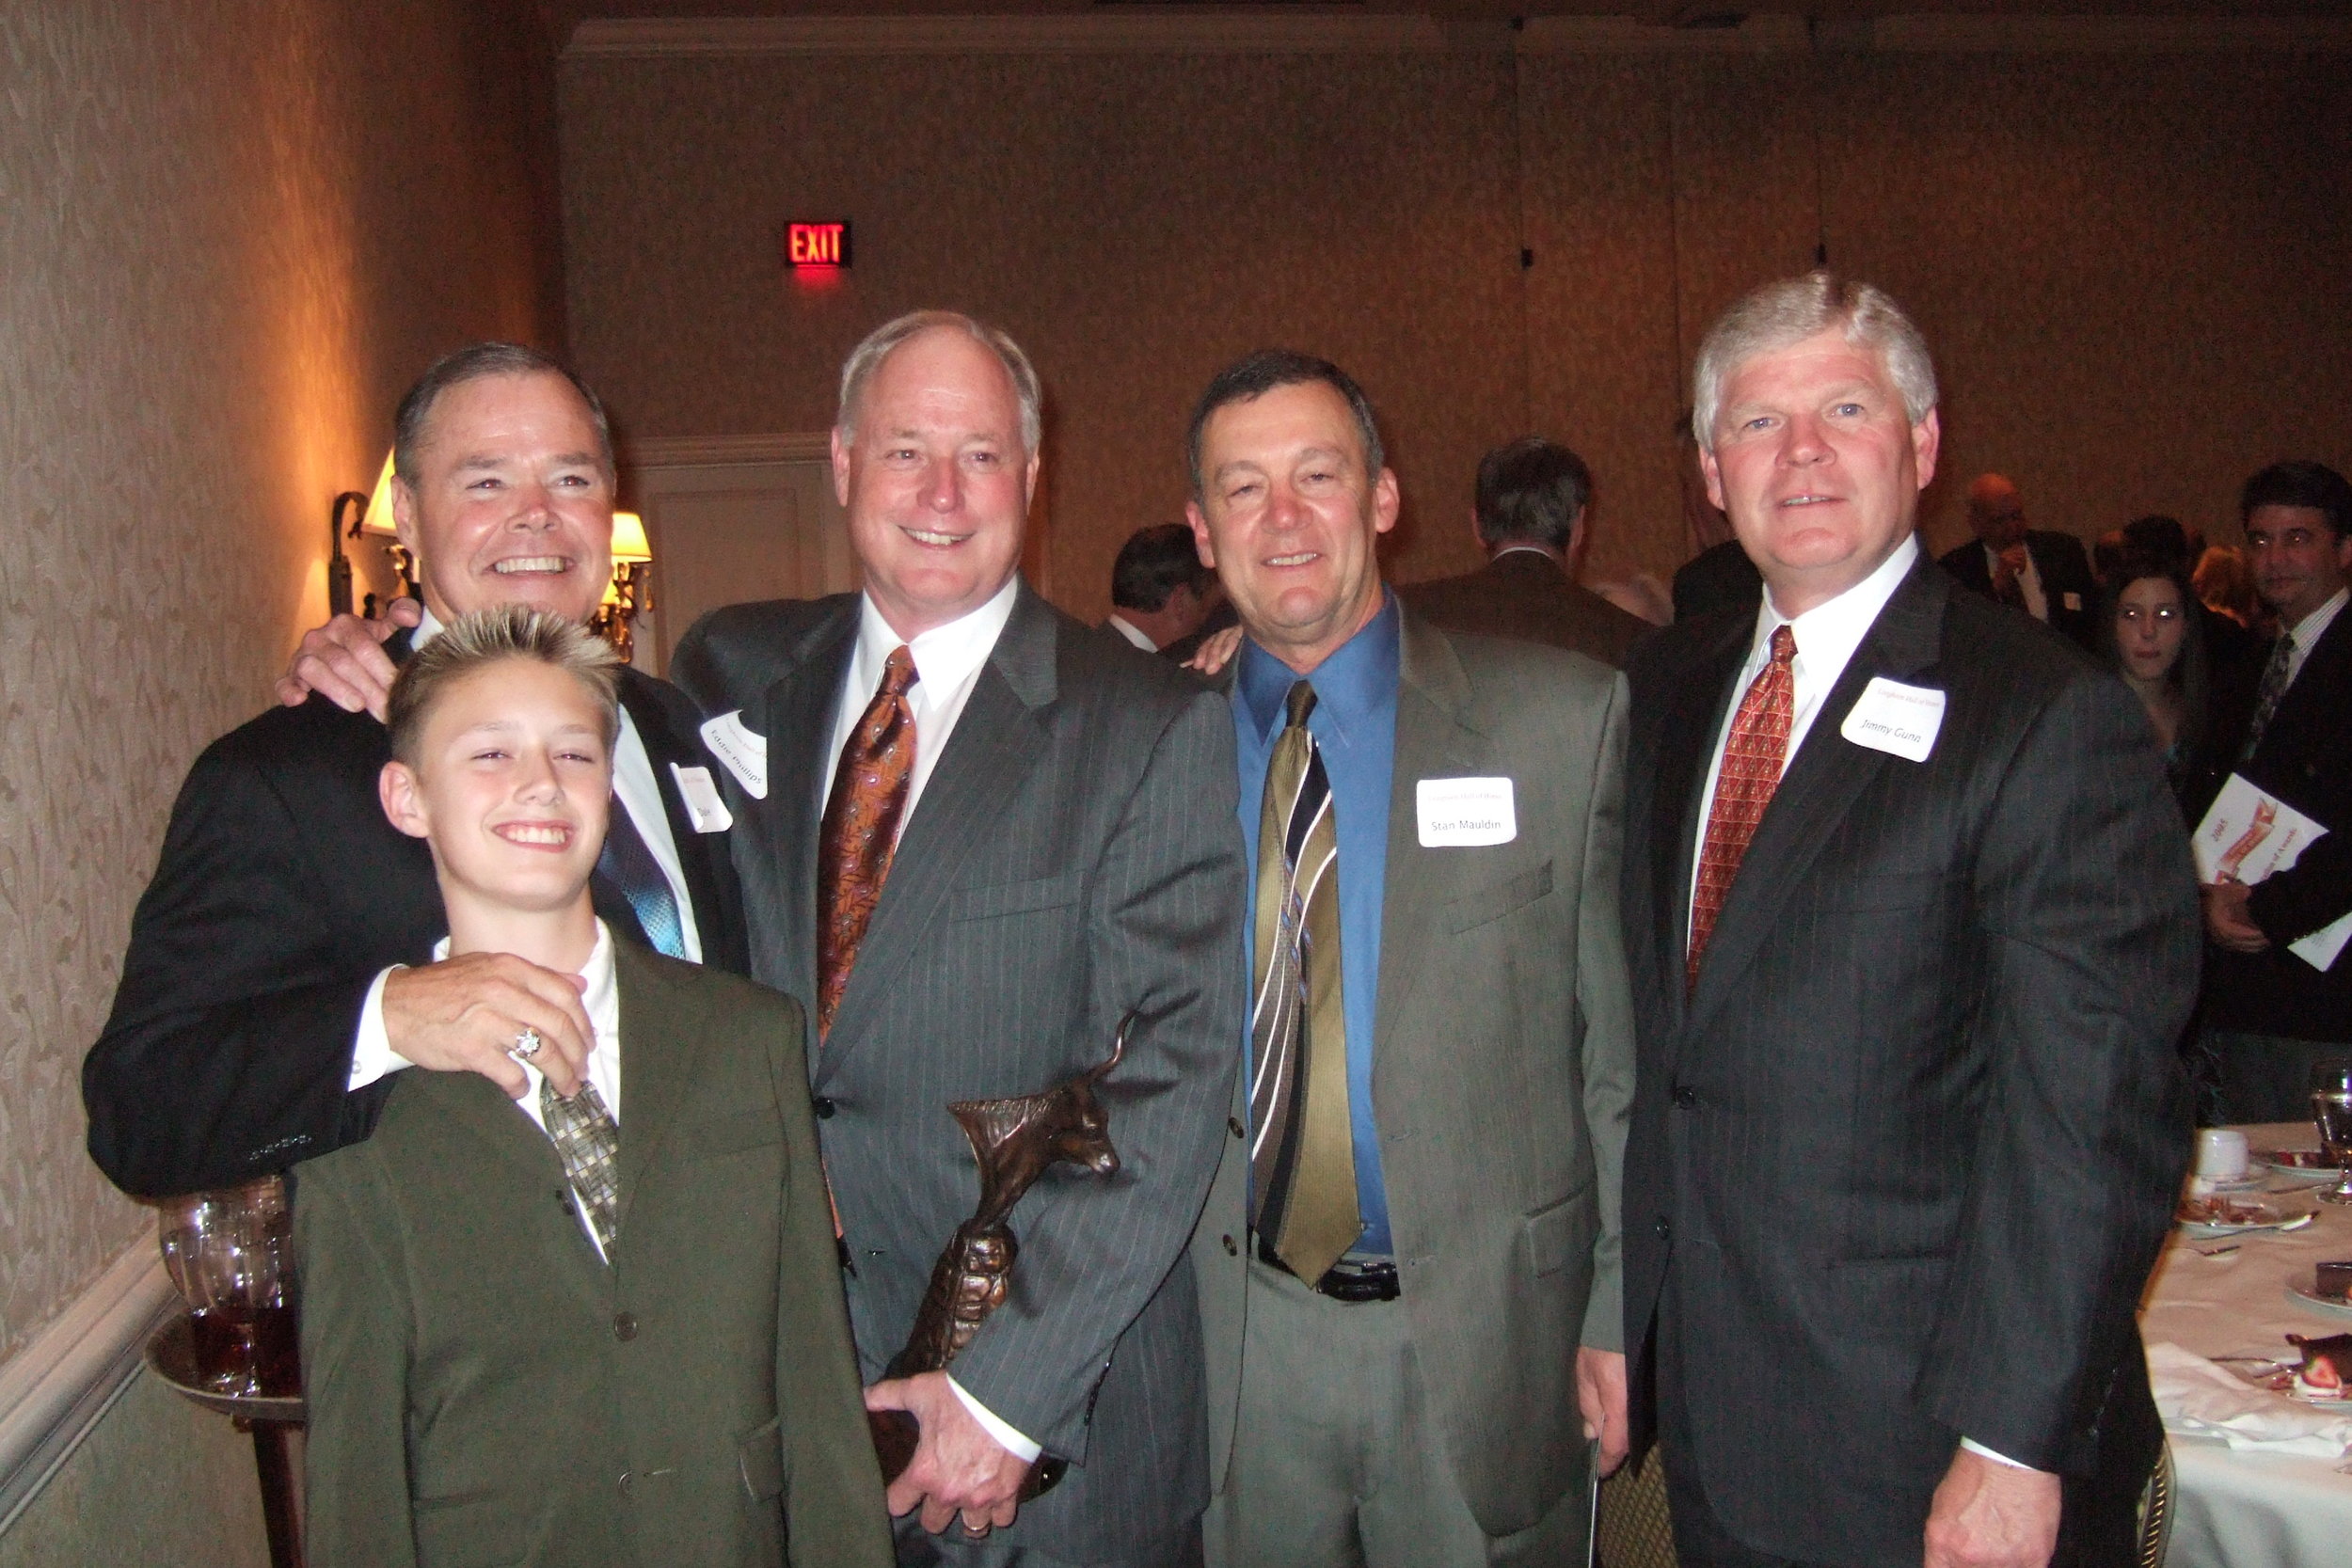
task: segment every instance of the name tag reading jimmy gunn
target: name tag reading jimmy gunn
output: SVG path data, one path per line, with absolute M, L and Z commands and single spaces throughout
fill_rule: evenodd
M 1514 782 L 1509 777 L 1423 779 L 1416 782 L 1419 843 L 1427 847 L 1494 846 L 1512 842 L 1516 837 Z
M 1947 704 L 1947 693 L 1940 689 L 1906 685 L 1880 676 L 1873 678 L 1842 724 L 1840 734 L 1849 741 L 1918 763 L 1926 760 L 1933 749 Z

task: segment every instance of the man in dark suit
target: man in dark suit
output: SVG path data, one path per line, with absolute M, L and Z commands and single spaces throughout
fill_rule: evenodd
M 1954 548 L 1941 558 L 1941 564 L 1970 590 L 2020 610 L 2090 649 L 2097 645 L 2097 584 L 2082 543 L 2072 534 L 2030 529 L 2021 494 L 2013 483 L 1998 473 L 1984 473 L 1970 484 L 1967 496 L 1968 515 L 1978 542 Z
M 1626 1294 L 1638 1437 L 1660 1436 L 1684 1563 L 2040 1563 L 2129 1560 L 2134 1501 L 2161 1444 L 2134 1323 L 2137 1297 L 2166 1230 L 2187 1137 L 2173 1043 L 2190 1006 L 2197 944 L 2192 871 L 2147 722 L 2126 689 L 2067 648 L 1951 583 L 1915 542 L 1915 500 L 1938 456 L 1935 381 L 1923 341 L 1883 293 L 1820 274 L 1764 286 L 1731 308 L 1702 344 L 1693 382 L 1708 481 L 1768 585 L 1761 607 L 1676 625 L 1632 660 L 1625 917 L 1641 1053 L 1626 1180 Z
M 863 569 L 864 592 L 819 601 L 736 606 L 707 616 L 679 646 L 679 678 L 718 716 L 705 729 L 726 767 L 755 976 L 810 1003 L 818 1130 L 839 1210 L 850 1316 L 873 1405 L 914 1412 L 923 1444 L 889 1494 L 906 1562 L 1170 1564 L 1197 1561 L 1205 1483 L 1198 1307 L 1185 1244 L 1217 1159 L 1243 1006 L 1235 953 L 1244 904 L 1229 719 L 1219 699 L 1181 671 L 1063 616 L 1028 591 L 1017 570 L 1038 467 L 1039 382 L 1011 340 L 965 317 L 928 311 L 882 326 L 850 356 L 833 446 L 834 474 Z M 1110 1179 L 1047 1176 L 1014 1212 L 1021 1251 L 1008 1300 L 946 1371 L 884 1380 L 941 1251 L 978 1196 L 973 1157 L 947 1102 L 1036 1093 L 1102 1062 L 1127 1015 L 1136 1017 L 1121 1061 L 1097 1089 L 1122 1167 Z M 1057 1488 L 1016 1508 L 1016 1491 L 1041 1451 L 1071 1462 Z
M 2288 951 L 2290 944 L 2352 912 L 2352 739 L 2345 723 L 2352 707 L 2352 625 L 2343 614 L 2352 576 L 2352 485 L 2335 470 L 2313 461 L 2277 463 L 2252 476 L 2242 491 L 2241 511 L 2259 592 L 2279 615 L 2282 634 L 2218 701 L 2215 778 L 2233 770 L 2329 830 L 2285 869 L 2250 887 L 2232 880 L 2203 888 L 2209 948 L 2205 974 L 2207 1042 L 2220 1068 L 2225 1118 L 2243 1121 L 2303 1120 L 2309 1114 L 2308 1073 L 2317 1060 L 2352 1054 L 2352 962 L 2340 958 L 2324 971 Z
M 1478 467 L 1472 525 L 1475 538 L 1490 559 L 1485 569 L 1463 576 L 1398 587 L 1398 596 L 1431 624 L 1447 630 L 1543 642 L 1578 651 L 1615 668 L 1651 626 L 1575 581 L 1576 569 L 1590 541 L 1585 522 L 1591 491 L 1590 471 L 1574 451 L 1538 436 L 1526 436 L 1487 453 Z
M 571 980 L 502 954 L 428 962 L 446 924 L 428 853 L 384 821 L 374 782 L 389 752 L 378 715 L 405 632 L 385 652 L 375 644 L 394 627 L 346 618 L 305 647 L 335 657 L 300 666 L 345 702 L 316 694 L 262 716 L 219 739 L 198 759 L 175 806 L 155 876 L 139 904 L 111 1017 L 84 1065 L 91 1156 L 114 1181 L 135 1196 L 163 1196 L 237 1184 L 367 1136 L 395 1071 L 409 1066 L 478 1071 L 511 1090 L 522 1082 L 505 1049 L 528 1027 L 549 1042 L 549 1075 L 575 1087 L 588 1027 Z M 396 423 L 394 504 L 402 540 L 420 562 L 427 637 L 453 617 L 494 605 L 525 603 L 584 620 L 609 579 L 613 470 L 603 412 L 590 390 L 552 359 L 517 345 L 480 344 L 443 358 L 404 398 Z M 741 970 L 744 959 L 733 869 L 691 705 L 663 683 L 623 670 L 617 828 L 596 888 L 599 911 L 619 928 L 679 955 Z
M 1502 1560 L 1565 1564 L 1586 1560 L 1591 1437 L 1612 1467 L 1625 1445 L 1616 1194 L 1630 1087 L 1630 1017 L 1615 907 L 1623 682 L 1597 659 L 1546 645 L 1443 632 L 1383 588 L 1375 549 L 1399 507 L 1368 400 L 1329 362 L 1277 350 L 1251 356 L 1214 379 L 1192 420 L 1193 531 L 1248 628 L 1230 683 L 1244 831 L 1255 861 L 1251 1028 L 1227 1043 L 1248 1053 L 1218 1179 L 1195 1237 L 1209 1368 L 1212 1561 L 1229 1568 L 1443 1568 Z
M 1113 610 L 1104 626 L 1135 646 L 1182 663 L 1197 648 L 1214 616 L 1224 626 L 1232 621 L 1222 594 L 1214 573 L 1200 564 L 1188 528 L 1178 522 L 1139 529 L 1124 542 L 1114 562 L 1111 583 Z

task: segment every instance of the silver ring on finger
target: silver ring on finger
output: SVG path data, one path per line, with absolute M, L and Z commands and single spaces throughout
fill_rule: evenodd
M 544 1040 L 535 1029 L 527 1026 L 518 1033 L 506 1053 L 519 1061 L 529 1061 L 535 1057 L 543 1048 Z
M 972 1539 L 985 1538 L 990 1532 L 991 1527 L 987 1520 L 976 1525 L 966 1516 L 961 1520 L 961 1528 L 965 1536 Z

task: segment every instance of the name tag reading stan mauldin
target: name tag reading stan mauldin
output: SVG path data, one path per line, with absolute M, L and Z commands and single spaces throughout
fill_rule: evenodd
M 1947 693 L 1940 689 L 1905 685 L 1881 676 L 1873 678 L 1842 724 L 1840 734 L 1851 742 L 1916 762 L 1924 762 L 1931 752 L 1947 705 Z
M 1479 847 L 1507 844 L 1516 838 L 1514 782 L 1509 777 L 1423 779 L 1417 782 L 1419 842 L 1422 847 Z

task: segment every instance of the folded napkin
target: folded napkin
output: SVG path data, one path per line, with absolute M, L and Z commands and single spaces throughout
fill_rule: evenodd
M 2352 1442 L 2352 1411 L 2332 1412 L 2254 1386 L 2233 1373 L 2169 1341 L 2148 1345 L 2146 1352 L 2153 1398 L 2168 1432 L 2224 1438 L 2233 1449 L 2249 1449 L 2329 1460 L 2341 1459 Z

